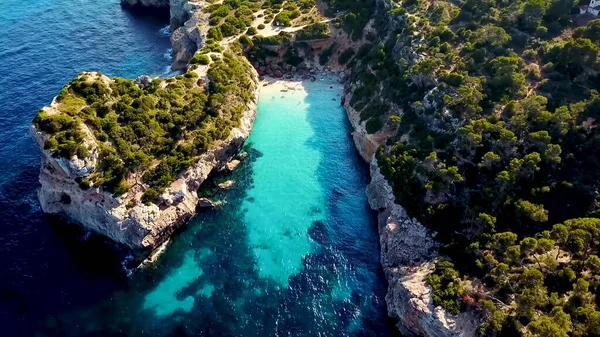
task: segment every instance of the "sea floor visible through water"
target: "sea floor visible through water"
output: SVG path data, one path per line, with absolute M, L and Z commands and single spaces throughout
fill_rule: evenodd
M 366 165 L 361 161 L 352 143 L 349 123 L 340 104 L 341 85 L 329 80 L 300 83 L 273 84 L 262 87 L 256 122 L 244 150 L 250 155 L 232 175 L 215 177 L 202 191 L 208 197 L 225 202 L 223 207 L 201 213 L 173 237 L 169 246 L 155 263 L 126 276 L 121 267 L 122 256 L 106 240 L 42 215 L 35 193 L 41 155 L 28 134 L 28 125 L 39 108 L 49 103 L 65 83 L 81 71 L 102 71 L 109 75 L 133 78 L 143 74 L 168 76 L 169 40 L 164 28 L 168 19 L 134 15 L 121 9 L 118 0 L 57 2 L 48 0 L 16 1 L 0 2 L 0 46 L 0 64 L 0 101 L 4 102 L 0 114 L 0 164 L 0 322 L 5 336 L 393 336 L 395 330 L 386 313 L 384 298 L 387 285 L 379 264 L 379 250 L 375 214 L 368 208 L 364 190 L 369 179 Z M 235 183 L 230 189 L 217 189 L 218 182 L 234 179 Z
M 277 83 L 262 87 L 254 129 L 244 147 L 249 156 L 233 174 L 214 177 L 200 193 L 225 203 L 223 207 L 198 214 L 172 241 L 155 263 L 135 272 L 127 281 L 127 286 L 97 303 L 53 315 L 44 321 L 40 330 L 44 336 L 128 335 L 135 336 L 393 336 L 394 332 L 386 313 L 384 300 L 386 285 L 379 263 L 378 238 L 374 214 L 367 206 L 364 190 L 368 181 L 368 173 L 351 142 L 348 122 L 340 104 L 341 86 L 333 81 L 325 80 L 313 83 Z M 218 189 L 218 183 L 232 179 L 235 183 L 230 189 Z

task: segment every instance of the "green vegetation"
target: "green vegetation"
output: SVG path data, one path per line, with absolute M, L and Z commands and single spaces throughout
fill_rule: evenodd
M 329 37 L 329 29 L 327 23 L 316 23 L 308 25 L 296 33 L 296 40 L 298 41 L 316 39 L 320 39 Z
M 193 64 L 199 64 L 206 65 L 210 64 L 210 58 L 205 54 L 196 54 L 192 59 L 190 62 Z
M 349 48 L 340 54 L 340 55 L 338 59 L 338 63 L 342 65 L 344 65 L 354 56 L 355 52 L 352 48 Z
M 221 58 L 215 58 L 208 71 L 208 92 L 203 82 L 194 71 L 166 80 L 157 79 L 146 85 L 138 84 L 134 81 L 117 78 L 111 80 L 99 74 L 81 74 L 63 89 L 57 99 L 57 112 L 41 111 L 33 122 L 50 136 L 45 145 L 55 155 L 70 158 L 75 155 L 85 159 L 91 150 L 99 151 L 99 159 L 97 169 L 79 184 L 83 188 L 98 186 L 117 195 L 126 192 L 131 184 L 143 182 L 149 187 L 143 197 L 143 202 L 151 202 L 203 153 L 216 141 L 227 138 L 232 128 L 239 126 L 241 116 L 250 101 L 253 84 L 250 65 L 239 56 L 226 51 Z M 198 54 L 195 59 L 196 63 L 206 64 L 210 62 L 208 55 Z
M 336 26 L 341 27 L 355 39 L 361 39 L 365 27 L 375 10 L 374 5 L 375 7 L 376 2 L 368 0 L 324 0 L 324 3 L 329 7 L 329 15 L 333 17 L 340 12 L 347 12 L 340 17 L 336 18 Z
M 337 45 L 336 43 L 332 43 L 327 49 L 323 51 L 319 57 L 319 63 L 322 65 L 326 64 L 335 51 L 337 47 Z
M 246 35 L 250 36 L 254 36 L 255 35 L 258 33 L 256 28 L 252 27 L 251 27 L 246 31 Z
M 253 43 L 257 45 L 283 45 L 288 44 L 290 43 L 292 39 L 292 35 L 289 33 L 282 31 L 278 35 L 268 36 L 270 37 L 265 37 L 261 35 L 258 35 L 253 38 Z
M 600 20 L 593 20 L 584 27 L 575 28 L 570 11 L 578 4 L 571 1 L 552 0 L 511 2 L 462 0 L 429 2 L 409 1 L 388 11 L 379 8 L 374 17 L 378 36 L 373 36 L 353 55 L 345 50 L 337 61 L 350 64 L 354 89 L 349 103 L 366 123 L 367 132 L 398 131 L 378 150 L 377 159 L 397 198 L 409 213 L 437 232 L 444 246 L 440 253 L 456 263 L 441 262 L 429 278 L 435 302 L 454 314 L 473 306 L 486 309 L 489 321 L 480 331 L 487 336 L 592 336 L 600 334 L 600 269 L 596 269 L 600 229 L 600 134 L 596 126 L 600 111 L 599 77 L 600 65 Z M 463 286 L 470 279 L 480 279 L 491 293 L 479 292 Z
M 275 16 L 274 21 L 280 25 L 291 26 L 293 20 L 299 17 L 302 13 L 298 10 L 296 6 L 293 2 L 287 1 L 284 6 L 284 9 L 282 10 Z
M 245 32 L 250 36 L 256 35 L 258 30 L 264 29 L 266 24 L 273 24 L 287 26 L 292 26 L 296 21 L 298 25 L 303 24 L 309 21 L 315 22 L 316 19 L 313 14 L 309 14 L 315 6 L 314 0 L 290 0 L 284 1 L 278 0 L 272 1 L 266 0 L 226 0 L 221 3 L 215 3 L 207 6 L 202 10 L 209 15 L 209 23 L 208 38 L 217 43 L 227 37 L 239 35 Z M 251 27 L 253 21 L 258 18 L 263 18 L 264 22 L 257 25 L 257 28 Z M 264 13 L 259 12 L 264 9 Z
M 437 263 L 435 272 L 428 277 L 428 281 L 433 290 L 433 300 L 435 304 L 443 307 L 452 314 L 459 314 L 461 310 L 461 304 L 460 297 L 463 293 L 460 280 L 458 277 L 458 272 L 453 269 L 455 267 L 451 262 L 443 261 Z

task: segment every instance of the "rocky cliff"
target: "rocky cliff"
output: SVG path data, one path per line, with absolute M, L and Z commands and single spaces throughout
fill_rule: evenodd
M 389 315 L 397 320 L 397 327 L 405 336 L 459 336 L 464 337 L 475 336 L 483 318 L 480 312 L 470 311 L 455 315 L 450 314 L 440 307 L 433 305 L 432 290 L 426 279 L 434 271 L 440 245 L 432 232 L 418 221 L 410 217 L 401 205 L 396 204 L 392 188 L 380 171 L 375 153 L 380 146 L 385 144 L 388 138 L 395 135 L 397 130 L 385 122 L 383 127 L 377 132 L 371 133 L 367 132 L 367 122 L 350 104 L 355 90 L 361 86 L 359 77 L 354 74 L 346 85 L 342 102 L 354 130 L 352 134 L 355 145 L 362 158 L 370 165 L 371 182 L 366 191 L 370 206 L 374 210 L 378 212 L 378 226 L 381 250 L 381 263 L 388 282 L 388 289 L 386 300 Z M 377 35 L 384 36 L 383 40 L 396 40 L 398 34 L 407 23 L 402 17 L 383 14 L 380 18 Z M 403 59 L 415 63 L 417 58 L 412 45 L 405 45 L 398 38 L 393 49 L 395 59 Z M 388 13 L 393 7 L 391 0 L 377 0 L 382 13 Z M 403 116 L 402 110 L 389 101 L 390 108 L 385 118 L 390 115 Z M 367 30 L 372 29 L 372 23 L 367 26 Z
M 432 232 L 415 219 L 410 218 L 402 206 L 395 203 L 395 199 L 392 188 L 380 171 L 375 154 L 378 147 L 384 142 L 388 135 L 384 131 L 371 135 L 366 131 L 364 121 L 361 122 L 359 113 L 348 104 L 351 99 L 352 85 L 345 87 L 344 106 L 354 130 L 352 134 L 357 150 L 370 167 L 371 181 L 366 190 L 370 207 L 378 213 L 378 229 L 380 237 L 381 255 L 381 263 L 389 285 L 386 299 L 388 314 L 397 320 L 397 327 L 405 336 L 425 336 L 432 337 L 459 336 L 463 337 L 474 336 L 481 323 L 480 313 L 468 312 L 455 316 L 434 305 L 432 297 L 432 290 L 427 281 L 427 277 L 433 272 L 439 246 Z
M 41 131 L 35 123 L 31 126 L 30 133 L 43 151 L 41 168 L 39 178 L 41 185 L 38 195 L 44 213 L 59 215 L 92 231 L 103 235 L 131 249 L 137 259 L 142 259 L 167 240 L 177 228 L 188 221 L 196 212 L 199 207 L 211 204 L 198 196 L 197 191 L 212 171 L 223 169 L 237 153 L 250 133 L 255 116 L 258 97 L 258 74 L 250 67 L 252 71 L 252 101 L 246 105 L 238 126 L 233 129 L 225 140 L 217 142 L 175 180 L 158 199 L 156 204 L 145 204 L 140 200 L 145 189 L 139 178 L 134 176 L 127 178 L 132 187 L 124 194 L 117 197 L 97 187 L 82 188 L 80 182 L 99 167 L 99 153 L 92 132 L 84 124 L 80 125 L 85 135 L 84 145 L 91 154 L 84 161 L 75 157 L 69 159 L 55 155 L 44 147 L 50 135 Z M 171 27 L 181 26 L 175 29 L 172 39 L 176 56 L 174 60 L 179 69 L 186 68 L 189 60 L 203 43 L 203 39 L 198 27 L 197 20 L 203 16 L 198 9 L 205 3 L 183 0 L 122 0 L 123 6 L 150 6 L 158 8 L 171 8 Z M 60 113 L 59 104 L 55 98 L 50 106 L 41 110 L 48 115 Z M 209 66 L 202 66 L 193 70 L 207 83 L 206 73 Z M 98 79 L 108 85 L 112 80 L 97 73 L 88 73 L 87 76 Z M 151 78 L 144 76 L 137 80 L 150 83 Z
M 395 203 L 392 189 L 381 172 L 374 157 L 370 163 L 371 182 L 368 186 L 366 191 L 371 208 L 378 211 L 378 227 L 380 235 L 381 255 L 381 263 L 388 282 L 388 292 L 386 296 L 388 314 L 398 320 L 398 327 L 402 333 L 408 336 L 428 336 L 432 337 L 453 336 L 475 336 L 477 328 L 481 325 L 481 316 L 475 312 L 465 312 L 457 316 L 451 315 L 441 308 L 434 305 L 432 298 L 432 290 L 427 282 L 427 278 L 434 270 L 434 263 L 439 245 L 435 240 L 432 233 L 415 219 L 409 217 L 403 207 Z
M 185 69 L 197 50 L 201 48 L 204 44 L 208 27 L 208 14 L 203 12 L 201 9 L 209 4 L 205 1 L 170 0 L 170 9 L 171 17 L 170 22 L 172 33 L 171 40 L 173 51 L 173 57 L 172 66 L 173 70 L 180 70 Z
M 91 156 L 85 160 L 79 160 L 76 156 L 71 159 L 55 156 L 48 150 L 43 150 L 42 165 L 39 178 L 41 185 L 38 195 L 43 211 L 50 214 L 57 214 L 75 223 L 82 224 L 84 228 L 103 235 L 131 249 L 137 258 L 142 258 L 168 239 L 171 234 L 181 225 L 187 222 L 206 201 L 198 196 L 197 191 L 212 171 L 222 169 L 237 153 L 250 133 L 255 118 L 258 95 L 257 75 L 254 71 L 253 101 L 246 106 L 239 126 L 233 129 L 228 138 L 215 144 L 173 182 L 159 198 L 160 203 L 147 205 L 140 201 L 143 191 L 142 187 L 134 183 L 128 192 L 118 197 L 99 188 L 81 189 L 79 182 L 90 174 L 98 166 L 98 154 L 93 141 L 85 141 Z M 33 137 L 42 149 L 49 135 L 41 131 L 33 124 L 30 130 Z M 43 109 L 47 114 L 56 111 L 56 99 L 52 105 Z M 87 138 L 93 137 L 84 125 Z M 104 76 L 103 81 L 111 81 Z
M 172 70 L 184 70 L 197 50 L 202 47 L 206 38 L 206 32 L 208 28 L 208 14 L 203 12 L 201 8 L 208 5 L 208 1 L 198 0 L 121 0 L 121 4 L 125 7 L 132 8 L 136 7 L 147 8 L 164 8 L 164 10 L 170 12 L 171 41 L 173 53 Z

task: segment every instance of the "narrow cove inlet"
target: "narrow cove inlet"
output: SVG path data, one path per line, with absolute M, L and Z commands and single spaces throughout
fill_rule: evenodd
M 387 313 L 385 299 L 387 284 L 381 267 L 376 215 L 368 206 L 365 189 L 369 181 L 369 168 L 360 158 L 350 136 L 351 125 L 341 104 L 342 86 L 334 79 L 317 77 L 317 81 L 261 83 L 256 120 L 242 151 L 249 155 L 233 173 L 211 177 L 198 193 L 223 204 L 218 208 L 202 211 L 170 238 L 170 243 L 154 263 L 148 264 L 125 276 L 122 266 L 128 261 L 115 244 L 56 218 L 44 216 L 37 197 L 40 154 L 27 132 L 35 113 L 55 96 L 63 85 L 82 71 L 101 71 L 107 75 L 134 79 L 143 74 L 164 78 L 171 77 L 167 18 L 142 15 L 122 9 L 118 0 L 58 2 L 43 0 L 28 2 L 10 0 L 0 5 L 0 26 L 8 33 L 0 35 L 0 62 L 8 66 L 0 70 L 0 99 L 6 103 L 0 111 L 2 141 L 0 145 L 0 256 L 0 322 L 4 328 L 2 336 L 244 336 L 397 336 Z M 233 180 L 233 186 L 223 189 L 216 185 Z
M 127 281 L 127 286 L 97 303 L 52 315 L 42 323 L 43 336 L 120 335 L 143 336 L 392 336 L 384 301 L 386 283 L 379 264 L 379 250 L 375 216 L 368 207 L 364 191 L 368 180 L 368 171 L 356 152 L 349 134 L 350 127 L 340 102 L 341 86 L 333 81 L 322 80 L 315 82 L 279 82 L 261 87 L 256 123 L 244 149 L 249 156 L 233 174 L 215 178 L 214 184 L 231 179 L 236 183 L 226 191 L 207 187 L 201 192 L 225 203 L 221 208 L 199 213 L 173 240 L 156 262 L 137 271 Z

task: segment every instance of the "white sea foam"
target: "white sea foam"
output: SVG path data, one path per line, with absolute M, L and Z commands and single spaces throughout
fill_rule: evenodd
M 172 60 L 172 52 L 173 52 L 172 48 L 169 48 L 163 55 L 164 58 L 170 61 Z
M 162 74 L 159 75 L 160 77 L 165 78 L 173 77 L 181 74 L 181 72 L 179 71 L 175 71 L 170 67 L 172 66 L 167 66 Z
M 159 33 L 164 36 L 169 37 L 171 36 L 171 32 L 170 25 L 168 25 L 159 30 Z

